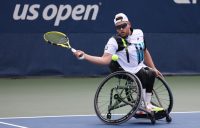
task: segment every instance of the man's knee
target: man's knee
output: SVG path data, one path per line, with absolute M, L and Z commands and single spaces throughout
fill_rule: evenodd
M 153 79 L 155 79 L 156 75 L 156 72 L 153 70 L 147 67 L 145 68 L 146 72 L 146 73 L 148 77 L 148 78 Z
M 155 71 L 154 71 L 151 69 L 147 67 L 146 68 L 142 68 L 137 74 L 136 72 L 136 77 L 137 75 L 140 80 L 144 89 L 145 87 L 147 92 L 151 92 L 153 88 L 153 86 L 155 79 L 156 75 Z

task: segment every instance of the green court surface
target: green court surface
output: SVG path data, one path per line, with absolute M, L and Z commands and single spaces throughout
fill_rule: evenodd
M 93 101 L 96 89 L 104 77 L 80 78 L 75 78 L 53 77 L 44 77 L 38 78 L 22 78 L 18 79 L 2 78 L 0 80 L 0 117 L 11 117 L 34 116 L 39 116 L 62 115 L 76 115 L 95 114 L 93 105 Z M 200 104 L 199 100 L 200 96 L 200 76 L 167 76 L 166 80 L 170 86 L 173 93 L 174 99 L 174 105 L 173 110 L 174 112 L 193 111 L 200 111 Z

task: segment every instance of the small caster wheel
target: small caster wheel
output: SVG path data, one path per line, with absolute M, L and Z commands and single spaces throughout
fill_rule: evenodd
M 150 117 L 151 123 L 154 124 L 156 123 L 155 112 L 151 112 Z
M 111 112 L 107 113 L 107 119 L 111 119 L 111 113 L 109 113 Z
M 166 117 L 166 120 L 168 123 L 172 121 L 172 119 L 168 114 Z
M 152 124 L 154 125 L 156 122 L 155 118 L 153 117 L 150 118 Z

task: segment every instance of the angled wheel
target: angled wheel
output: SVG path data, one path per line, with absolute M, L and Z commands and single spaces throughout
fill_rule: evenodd
M 104 122 L 108 124 L 119 124 L 125 122 L 131 118 L 134 115 L 138 108 L 141 102 L 141 94 L 142 90 L 140 82 L 136 76 L 124 71 L 119 71 L 110 74 L 102 81 L 97 90 L 95 96 L 94 101 L 94 105 L 95 111 L 98 117 Z
M 164 116 L 158 116 L 157 119 L 160 119 L 166 117 L 166 114 L 168 115 L 171 111 L 173 107 L 173 96 L 169 86 L 165 80 L 161 77 L 157 77 L 155 80 L 153 89 L 152 98 L 152 104 L 156 106 L 161 107 L 165 109 L 167 113 L 165 114 L 162 115 Z

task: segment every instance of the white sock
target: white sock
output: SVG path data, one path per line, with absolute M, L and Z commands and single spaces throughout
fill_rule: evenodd
M 147 104 L 148 104 L 152 101 L 151 100 L 152 93 L 146 93 L 146 98 L 145 99 Z
M 144 102 L 146 102 L 146 89 L 143 88 L 142 91 Z

